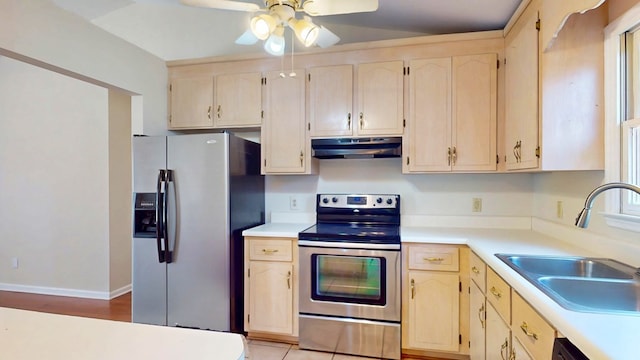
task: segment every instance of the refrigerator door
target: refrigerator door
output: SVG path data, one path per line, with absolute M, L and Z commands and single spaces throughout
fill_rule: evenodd
M 166 325 L 166 264 L 159 263 L 156 238 L 133 238 L 132 251 L 133 262 L 132 267 L 132 322 L 139 323 Z M 134 192 L 144 192 L 155 193 L 159 170 L 166 168 L 166 137 L 134 137 L 133 142 L 133 158 Z
M 172 263 L 167 265 L 167 321 L 169 326 L 180 326 L 225 331 L 230 331 L 230 308 L 229 263 L 230 251 L 228 183 L 228 134 L 204 134 L 196 135 L 168 137 L 167 160 L 168 169 L 173 170 L 173 192 L 169 198 L 170 205 L 169 217 L 176 221 L 173 229 L 170 220 L 169 233 L 175 233 L 175 238 L 169 237 L 172 245 Z

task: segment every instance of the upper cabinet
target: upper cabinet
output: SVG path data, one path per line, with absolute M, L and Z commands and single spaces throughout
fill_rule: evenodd
M 409 70 L 409 119 L 405 147 L 404 172 L 411 173 L 427 172 L 472 171 L 495 171 L 497 166 L 497 54 L 482 54 L 417 60 L 410 61 Z
M 188 129 L 209 128 L 213 128 L 213 77 L 209 76 L 198 76 L 200 77 L 177 78 L 171 80 L 169 90 L 170 106 L 169 129 Z
M 308 81 L 308 91 L 309 95 L 308 108 L 308 127 L 311 137 L 349 136 L 353 134 L 354 123 L 352 118 L 353 106 L 353 65 L 336 65 L 334 66 L 314 67 L 309 70 Z
M 358 65 L 358 86 L 357 90 L 358 98 L 357 122 L 353 135 L 403 135 L 403 118 L 404 102 L 403 98 L 404 82 L 404 66 L 403 61 L 390 61 L 386 62 L 368 63 Z
M 303 174 L 312 172 L 313 164 L 310 154 L 310 143 L 306 137 L 305 106 L 305 71 L 301 69 L 295 69 L 296 76 L 281 76 L 281 71 L 272 71 L 267 73 L 264 82 L 264 116 L 261 134 L 262 174 Z
M 549 26 L 557 30 L 558 7 L 554 0 L 532 0 L 525 9 L 508 29 L 505 39 L 505 157 L 507 170 L 601 170 L 604 164 L 603 143 L 603 29 L 607 22 L 606 9 L 600 8 L 578 15 L 568 17 L 551 46 L 547 47 L 539 33 Z
M 213 123 L 215 128 L 256 127 L 261 125 L 262 95 L 262 75 L 258 72 L 250 73 L 228 74 L 217 75 L 216 80 L 214 103 L 215 114 Z

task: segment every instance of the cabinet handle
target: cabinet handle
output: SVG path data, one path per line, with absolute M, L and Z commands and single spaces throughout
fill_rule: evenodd
M 473 266 L 471 270 L 472 270 L 472 272 L 476 274 L 480 274 L 480 270 L 475 266 Z
M 262 249 L 262 252 L 267 255 L 271 255 L 278 252 L 278 249 Z
M 485 305 L 484 302 L 478 310 L 478 316 L 481 324 L 481 328 L 485 329 Z
M 303 167 L 304 155 L 302 151 L 300 153 L 300 166 Z
M 414 279 L 411 279 L 410 282 L 411 295 L 411 299 L 414 299 L 415 293 L 415 283 Z
M 218 105 L 217 110 L 217 116 L 219 120 L 221 116 L 221 105 Z
M 515 348 L 511 347 L 511 352 L 509 356 L 509 360 L 516 360 L 516 353 Z
M 361 129 L 363 129 L 364 125 L 364 117 L 362 112 L 360 112 L 359 117 L 360 130 Z
M 526 335 L 533 338 L 534 340 L 538 340 L 538 336 L 537 333 L 532 332 L 528 329 L 528 325 L 524 320 L 520 326 L 520 327 L 525 334 Z
M 349 130 L 351 130 L 351 113 L 348 113 L 347 118 L 348 131 Z
M 507 355 L 508 357 L 509 347 L 508 338 L 505 338 L 505 342 L 501 345 L 500 354 L 502 359 L 504 360 L 508 360 Z
M 501 298 L 502 296 L 501 292 L 494 287 L 491 287 L 490 292 L 495 296 L 498 298 Z
M 448 147 L 447 156 L 448 162 L 448 166 L 451 166 L 451 158 L 452 156 L 451 147 Z
M 291 271 L 288 271 L 287 278 L 287 283 L 288 289 L 291 289 Z
M 452 152 L 452 161 L 453 165 L 455 165 L 457 160 L 457 150 L 455 146 L 454 145 Z
M 211 120 L 211 114 L 212 106 L 209 106 L 208 108 L 207 115 L 209 120 Z
M 446 259 L 442 258 L 443 257 L 429 257 L 427 258 L 422 258 L 425 260 L 431 262 L 440 262 Z

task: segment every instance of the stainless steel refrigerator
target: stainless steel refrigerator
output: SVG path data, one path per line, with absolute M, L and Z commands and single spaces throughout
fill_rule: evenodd
M 243 332 L 243 247 L 242 230 L 264 223 L 264 177 L 260 175 L 260 145 L 226 133 L 149 137 L 133 137 L 134 197 L 132 300 L 132 322 L 238 332 Z

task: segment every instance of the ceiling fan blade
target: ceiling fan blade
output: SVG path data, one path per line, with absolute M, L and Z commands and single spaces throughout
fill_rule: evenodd
M 318 16 L 327 15 L 333 15 L 376 11 L 378 8 L 378 0 L 306 0 L 303 4 L 303 10 L 310 15 Z
M 262 10 L 257 4 L 251 3 L 247 3 L 238 1 L 224 0 L 180 0 L 181 3 L 185 5 L 211 8 L 224 10 L 243 11 L 252 12 Z
M 259 39 L 255 36 L 251 30 L 252 29 L 248 29 L 239 37 L 235 40 L 235 43 L 239 45 L 252 45 L 256 43 Z
M 323 26 L 320 26 L 320 29 L 318 37 L 316 40 L 316 45 L 317 45 L 322 48 L 330 47 L 330 46 L 334 45 L 340 41 L 340 38 L 332 32 Z

